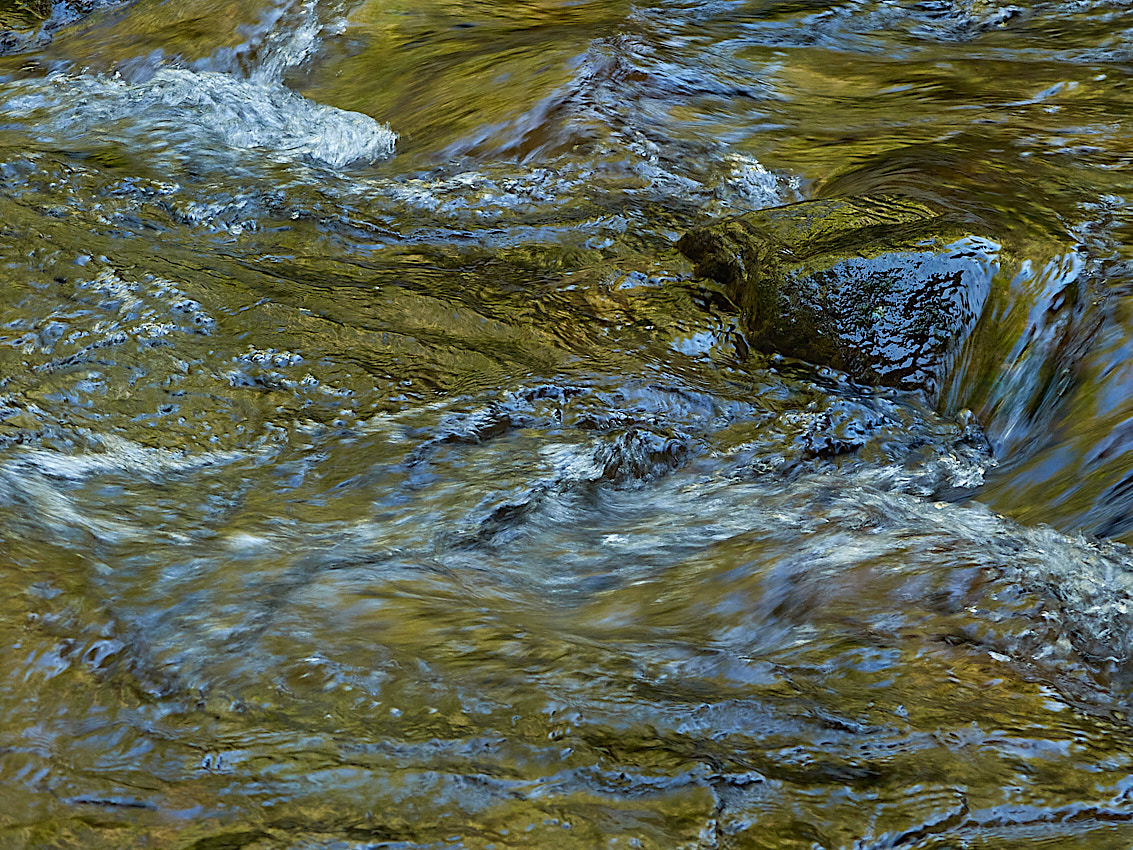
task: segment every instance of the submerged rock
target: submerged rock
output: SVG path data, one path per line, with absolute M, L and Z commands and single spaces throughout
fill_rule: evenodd
M 696 274 L 720 281 L 741 311 L 741 323 L 753 347 L 840 369 L 860 381 L 908 389 L 922 389 L 933 399 L 956 353 L 981 314 L 997 264 L 999 244 L 972 232 L 961 220 L 922 202 L 887 196 L 868 196 L 805 202 L 747 213 L 684 234 L 677 247 L 696 264 Z
M 97 10 L 123 3 L 128 0 L 0 0 L 0 56 L 41 48 L 50 42 L 54 32 L 79 20 Z
M 36 26 L 51 15 L 53 5 L 51 0 L 0 0 L 0 29 L 22 30 Z

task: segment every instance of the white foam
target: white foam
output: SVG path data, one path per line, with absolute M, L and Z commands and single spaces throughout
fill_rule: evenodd
M 69 138 L 78 136 L 120 140 L 136 146 L 139 140 L 178 147 L 190 145 L 204 152 L 218 145 L 230 149 L 254 150 L 271 159 L 315 161 L 336 168 L 384 159 L 392 154 L 397 136 L 390 128 L 367 115 L 311 101 L 266 76 L 248 80 L 213 71 L 196 71 L 168 66 L 159 68 L 145 81 L 129 81 L 117 75 L 55 73 L 41 80 L 18 82 L 6 88 L 12 93 L 1 108 L 11 116 L 37 119 L 41 134 Z

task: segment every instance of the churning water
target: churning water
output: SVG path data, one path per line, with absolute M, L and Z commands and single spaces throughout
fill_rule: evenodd
M 958 0 L 561 2 L 266 0 L 0 3 L 0 318 L 0 846 L 18 848 L 1006 848 L 1133 847 L 1133 393 L 1133 268 L 1130 264 L 1133 13 L 1126 0 L 1012 4 Z M 861 387 L 830 370 L 749 351 L 731 304 L 674 250 L 681 232 L 721 215 L 803 199 L 880 191 L 927 199 L 978 217 L 1002 249 L 986 308 L 934 406 L 919 394 Z

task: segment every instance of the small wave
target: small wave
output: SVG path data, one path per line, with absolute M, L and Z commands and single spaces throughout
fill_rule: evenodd
M 389 127 L 364 114 L 310 101 L 280 84 L 267 79 L 243 80 L 218 72 L 161 67 L 143 81 L 131 82 L 118 75 L 53 74 L 40 81 L 17 83 L 2 108 L 10 118 L 33 119 L 39 124 L 36 130 L 42 136 L 67 138 L 84 137 L 182 150 L 196 159 L 209 154 L 213 148 L 256 150 L 277 161 L 306 161 L 338 168 L 383 160 L 392 154 L 397 136 Z

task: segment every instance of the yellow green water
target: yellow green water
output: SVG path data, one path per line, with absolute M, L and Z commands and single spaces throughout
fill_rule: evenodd
M 1034 848 L 1125 848 L 1133 841 L 1129 699 L 1133 456 L 1130 451 L 1129 22 L 1122 4 L 864 3 L 297 3 L 139 2 L 58 6 L 49 18 L 4 5 L 0 63 L 0 760 L 0 846 L 18 848 Z M 923 198 L 975 217 L 1005 248 L 989 304 L 935 410 L 919 395 L 860 387 L 822 369 L 748 352 L 732 305 L 673 248 L 679 234 L 716 216 L 807 198 L 883 191 Z

